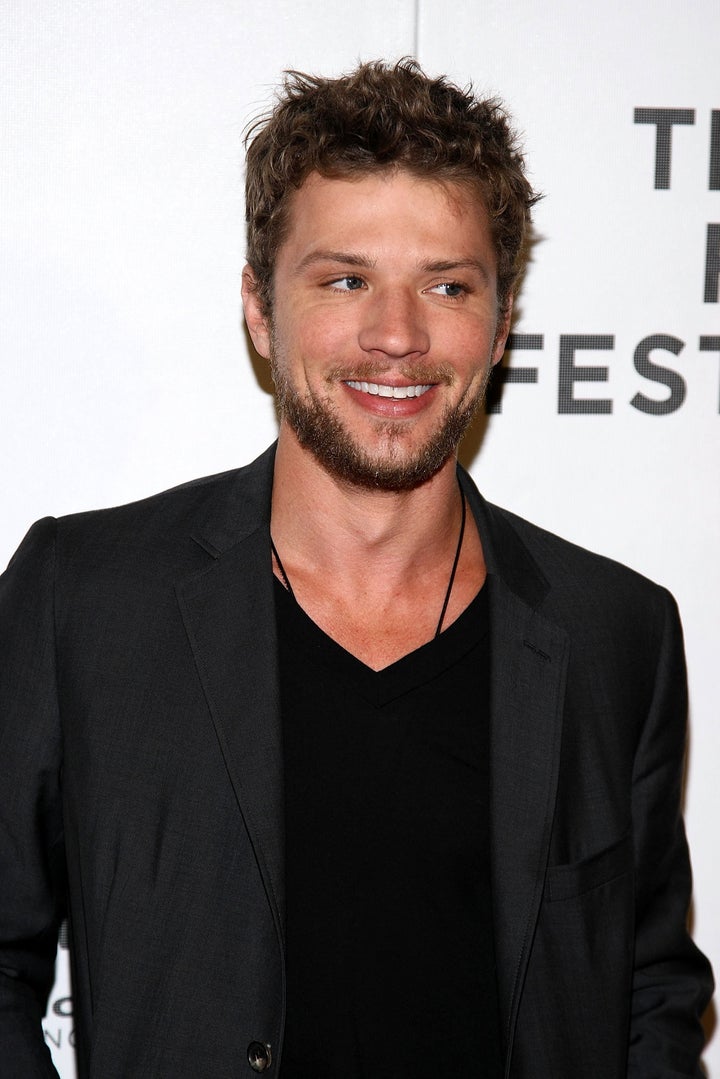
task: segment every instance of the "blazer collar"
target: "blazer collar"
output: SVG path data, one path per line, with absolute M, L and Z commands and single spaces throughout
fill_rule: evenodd
M 261 527 L 269 528 L 273 475 L 277 443 L 273 443 L 268 449 L 249 465 L 217 477 L 218 482 L 213 497 L 204 503 L 197 517 L 191 537 L 215 559 L 220 556 Z

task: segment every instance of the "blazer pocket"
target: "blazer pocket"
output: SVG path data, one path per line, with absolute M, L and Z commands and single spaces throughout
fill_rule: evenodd
M 631 870 L 632 866 L 632 849 L 631 836 L 628 834 L 612 845 L 594 855 L 575 863 L 549 867 L 546 874 L 545 897 L 546 902 L 558 902 L 584 894 L 612 881 Z

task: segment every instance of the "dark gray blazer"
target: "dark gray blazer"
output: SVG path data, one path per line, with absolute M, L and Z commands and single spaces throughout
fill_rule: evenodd
M 247 1046 L 255 1040 L 272 1045 L 272 1076 L 280 1072 L 283 1019 L 283 785 L 269 528 L 272 449 L 247 468 L 199 481 L 129 506 L 36 524 L 0 582 L 0 1073 L 7 1079 L 54 1075 L 39 1026 L 53 969 L 56 927 L 67 906 L 71 920 L 79 1075 L 96 1079 L 214 1079 L 251 1074 Z M 699 1076 L 700 1016 L 711 992 L 710 968 L 685 934 L 690 875 L 680 809 L 686 702 L 681 632 L 670 594 L 617 564 L 590 554 L 485 503 L 462 470 L 460 474 L 486 552 L 492 629 L 491 745 L 494 924 L 507 1076 L 516 1079 L 664 1079 Z

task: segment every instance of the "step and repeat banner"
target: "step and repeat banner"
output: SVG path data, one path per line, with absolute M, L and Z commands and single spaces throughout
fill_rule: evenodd
M 463 459 L 488 497 L 572 540 L 617 558 L 671 588 L 683 613 L 690 676 L 691 726 L 685 808 L 695 871 L 694 931 L 702 950 L 720 962 L 720 870 L 717 863 L 720 745 L 718 659 L 720 652 L 720 78 L 716 52 L 720 22 L 715 1 L 559 3 L 544 8 L 529 0 L 458 0 L 452 5 L 366 0 L 361 9 L 318 0 L 311 4 L 274 0 L 260 8 L 243 0 L 119 0 L 82 4 L 10 0 L 0 10 L 0 451 L 3 463 L 0 560 L 4 564 L 34 518 L 122 502 L 250 460 L 276 435 L 267 372 L 249 354 L 238 300 L 243 257 L 242 131 L 249 119 L 267 106 L 284 67 L 336 74 L 363 59 L 414 54 L 427 69 L 502 96 L 521 130 L 534 184 L 541 189 L 532 261 L 518 305 L 511 343 L 484 412 L 463 447 Z M 72 1002 L 64 931 L 44 1030 L 62 1079 L 74 1077 Z M 720 1078 L 720 1048 L 715 1039 L 705 1055 L 709 1073 Z

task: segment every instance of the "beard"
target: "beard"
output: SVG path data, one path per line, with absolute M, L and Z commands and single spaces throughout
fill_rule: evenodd
M 367 489 L 399 492 L 412 490 L 430 480 L 455 453 L 459 443 L 483 401 L 491 369 L 490 363 L 478 391 L 469 399 L 464 396 L 456 405 L 447 407 L 434 432 L 410 457 L 402 451 L 411 428 L 407 421 L 377 420 L 374 425 L 375 432 L 384 440 L 387 449 L 372 456 L 353 437 L 339 419 L 331 402 L 309 392 L 303 397 L 291 383 L 272 349 L 270 361 L 280 417 L 288 422 L 302 446 L 310 451 L 328 472 L 349 484 Z M 453 372 L 446 368 L 421 370 L 414 368 L 408 377 L 415 384 L 451 384 Z M 327 381 L 358 379 L 380 383 L 381 376 L 367 364 L 362 369 L 354 368 L 352 372 L 333 371 Z

